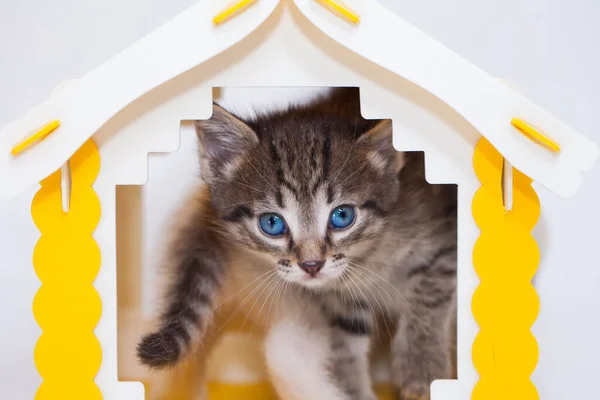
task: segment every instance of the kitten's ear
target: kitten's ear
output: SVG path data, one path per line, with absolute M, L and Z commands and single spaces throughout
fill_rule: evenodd
M 225 110 L 217 104 L 213 104 L 213 114 L 210 119 L 197 121 L 195 123 L 196 132 L 199 140 L 199 146 L 201 161 L 202 173 L 205 178 L 209 179 L 214 177 L 216 172 L 224 173 L 234 170 L 237 162 L 244 153 L 253 147 L 258 143 L 258 138 L 255 132 L 239 118 Z
M 359 137 L 358 142 L 366 145 L 369 149 L 367 156 L 375 168 L 382 170 L 389 168 L 393 168 L 397 174 L 403 167 L 405 163 L 404 153 L 398 151 L 393 147 L 392 140 L 392 121 L 388 119 L 380 122 Z

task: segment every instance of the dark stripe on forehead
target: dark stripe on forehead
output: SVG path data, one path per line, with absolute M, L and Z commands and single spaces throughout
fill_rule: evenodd
M 247 218 L 252 218 L 253 216 L 253 212 L 246 206 L 241 205 L 243 206 L 237 206 L 233 211 L 233 212 L 223 218 L 225 221 L 230 222 L 240 222 L 242 219 Z
M 280 189 L 278 187 L 276 194 L 276 201 L 278 206 L 282 208 L 284 208 L 283 199 L 283 197 Z
M 317 155 L 316 147 L 317 138 L 314 138 L 311 142 L 310 149 L 309 149 L 311 156 L 311 171 L 316 177 L 316 179 L 310 190 L 312 195 L 315 196 L 319 188 L 323 185 L 327 185 L 327 190 L 328 202 L 330 204 L 333 196 L 331 186 L 327 182 L 331 164 L 331 134 L 326 125 L 326 129 L 321 151 L 321 168 L 317 171 L 317 161 L 316 163 Z
M 281 159 L 276 149 L 274 140 L 272 138 L 269 143 L 269 149 L 271 154 L 271 158 L 274 165 L 276 171 L 277 183 L 277 190 L 275 194 L 276 198 L 277 205 L 282 208 L 284 207 L 283 202 L 283 197 L 280 188 L 284 180 L 284 176 L 283 171 L 281 164 Z
M 285 179 L 281 182 L 281 186 L 285 187 L 294 195 L 297 200 L 301 197 L 300 194 L 301 190 L 300 188 L 296 188 L 292 183 Z M 283 207 L 283 206 L 284 205 L 280 206 Z
M 322 167 L 323 171 L 322 173 L 323 181 L 327 180 L 329 175 L 330 164 L 331 156 L 331 132 L 327 129 L 325 133 L 325 138 L 322 151 L 323 163 Z
M 374 200 L 368 200 L 359 207 L 362 209 L 367 209 L 372 211 L 376 213 L 377 215 L 384 216 L 388 213 L 388 212 L 379 207 L 376 201 Z
M 331 204 L 333 201 L 334 192 L 333 194 L 333 188 L 331 184 L 328 184 L 327 189 L 327 200 L 328 204 Z
M 313 171 L 317 169 L 317 154 L 316 143 L 314 143 L 314 140 L 309 142 L 308 146 L 308 151 L 310 155 L 310 166 Z

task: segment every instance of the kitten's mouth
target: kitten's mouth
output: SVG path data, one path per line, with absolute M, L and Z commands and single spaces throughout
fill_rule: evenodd
M 314 276 L 306 274 L 299 279 L 299 284 L 308 288 L 318 288 L 325 287 L 332 280 L 320 273 Z
M 327 287 L 338 282 L 344 270 L 338 266 L 332 266 L 328 268 L 324 268 L 316 273 L 313 274 L 305 273 L 300 276 L 299 283 L 305 286 L 312 288 Z
M 306 281 L 317 280 L 322 278 L 323 276 L 324 275 L 320 272 L 317 272 L 315 275 L 306 273 L 303 276 L 303 280 Z
M 303 271 L 302 275 L 299 276 L 299 280 L 301 284 L 307 284 L 311 286 L 316 285 L 320 285 L 328 280 L 327 274 L 323 273 L 320 269 L 319 271 L 307 272 Z
M 308 288 L 315 289 L 327 287 L 338 282 L 343 273 L 344 269 L 341 262 L 333 262 L 327 261 L 322 263 L 316 263 L 304 262 L 303 265 L 297 264 L 291 265 L 288 261 L 286 266 L 278 269 L 281 277 L 285 280 Z M 284 265 L 281 261 L 279 264 Z

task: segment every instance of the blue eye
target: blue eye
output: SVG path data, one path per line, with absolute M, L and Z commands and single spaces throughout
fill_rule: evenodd
M 348 227 L 354 222 L 355 218 L 355 209 L 350 206 L 340 206 L 333 210 L 330 217 L 330 224 L 333 229 L 343 229 Z
M 272 213 L 268 213 L 260 216 L 259 220 L 259 224 L 261 229 L 266 235 L 271 236 L 280 236 L 286 233 L 286 226 L 284 221 L 282 217 L 276 214 Z

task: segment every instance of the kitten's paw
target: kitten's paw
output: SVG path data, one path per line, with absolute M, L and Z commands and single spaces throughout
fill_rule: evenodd
M 436 379 L 445 379 L 451 377 L 451 370 L 444 365 L 446 363 L 436 362 L 430 362 L 420 361 L 422 362 L 404 363 L 395 363 L 394 367 L 394 382 L 397 389 L 399 400 L 430 400 L 430 387 L 432 382 Z
M 398 391 L 398 400 L 430 400 L 429 385 L 419 384 L 413 384 L 405 387 L 400 388 Z
M 174 365 L 180 359 L 181 350 L 178 342 L 174 335 L 161 332 L 156 332 L 145 335 L 137 346 L 136 350 L 138 359 L 142 364 L 152 368 L 158 369 Z
M 374 394 L 370 393 L 365 395 L 360 398 L 362 400 L 378 400 L 378 397 Z
M 436 349 L 435 346 L 427 346 L 428 352 L 420 351 L 418 355 L 407 349 L 402 349 L 395 354 L 392 361 L 392 374 L 395 386 L 399 394 L 397 399 L 404 400 L 430 400 L 430 387 L 432 382 L 437 379 L 451 379 L 453 376 L 453 365 L 451 356 L 442 349 Z M 413 349 L 420 349 L 414 345 Z

